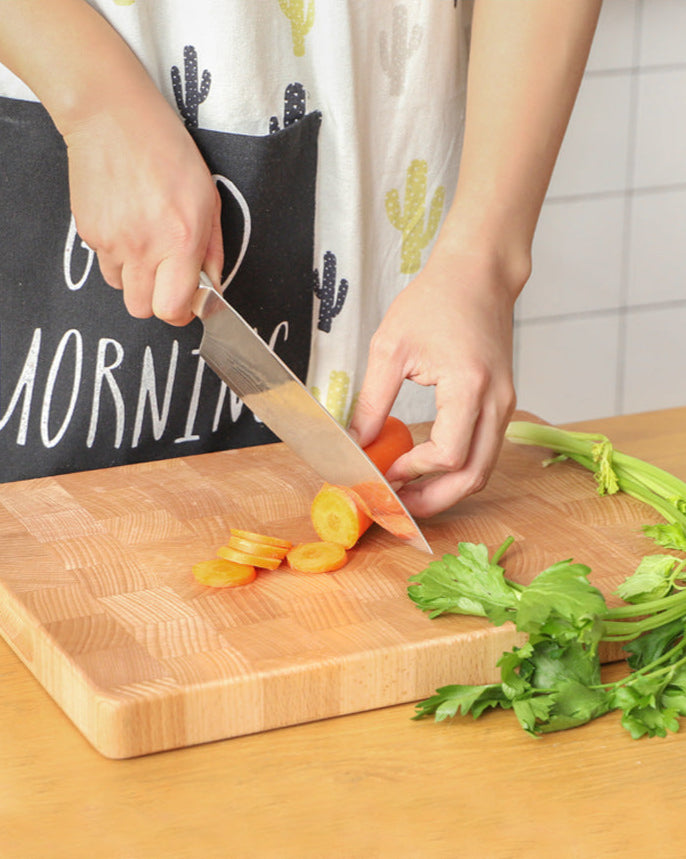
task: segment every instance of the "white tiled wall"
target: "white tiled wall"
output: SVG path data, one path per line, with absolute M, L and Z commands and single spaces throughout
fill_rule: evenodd
M 534 272 L 516 308 L 515 369 L 519 405 L 555 423 L 686 404 L 686 118 L 686 0 L 604 0 L 599 26 L 584 80 L 545 202 L 534 246 Z

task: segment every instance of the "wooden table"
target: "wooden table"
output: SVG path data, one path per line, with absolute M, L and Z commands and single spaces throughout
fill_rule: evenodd
M 464 719 L 450 723 L 412 722 L 413 705 L 403 705 L 125 761 L 109 761 L 97 753 L 66 718 L 8 647 L 0 639 L 0 856 L 5 859 L 132 859 L 183 858 L 350 859 L 452 857 L 487 859 L 649 857 L 684 859 L 683 822 L 686 816 L 686 733 L 639 741 L 631 740 L 613 713 L 579 729 L 534 739 L 524 733 L 511 713 L 494 712 L 478 721 Z M 686 477 L 686 407 L 661 412 L 585 422 L 573 427 L 606 432 L 621 450 L 641 456 Z

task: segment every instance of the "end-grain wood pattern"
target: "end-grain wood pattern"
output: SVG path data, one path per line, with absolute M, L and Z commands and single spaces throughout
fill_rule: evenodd
M 297 542 L 314 539 L 308 507 L 322 481 L 282 444 L 262 447 L 0 485 L 0 632 L 56 702 L 97 749 L 110 758 L 130 757 L 423 698 L 445 683 L 489 682 L 497 678 L 496 659 L 517 640 L 510 626 L 494 628 L 482 619 L 450 616 L 429 620 L 407 597 L 407 578 L 425 567 L 427 556 L 373 527 L 351 553 L 349 564 L 337 573 L 312 576 L 287 571 L 261 572 L 253 584 L 237 589 L 209 589 L 194 582 L 191 564 L 214 555 L 233 527 L 274 534 Z M 456 551 L 458 541 L 485 542 L 493 549 L 511 533 L 517 540 L 504 559 L 508 574 L 525 582 L 550 563 L 571 557 L 592 567 L 592 579 L 608 596 L 650 548 L 639 525 L 657 519 L 653 513 L 628 497 L 599 498 L 590 475 L 572 463 L 543 470 L 540 451 L 506 444 L 487 490 L 421 525 L 436 554 Z

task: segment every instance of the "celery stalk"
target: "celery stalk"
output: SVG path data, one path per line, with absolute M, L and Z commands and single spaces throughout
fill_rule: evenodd
M 595 474 L 600 494 L 613 494 L 620 490 L 651 506 L 671 523 L 679 523 L 686 531 L 686 482 L 658 467 L 632 456 L 616 451 L 607 437 L 600 434 L 570 431 L 547 425 L 523 421 L 512 421 L 506 431 L 506 438 L 517 444 L 540 446 L 575 461 Z

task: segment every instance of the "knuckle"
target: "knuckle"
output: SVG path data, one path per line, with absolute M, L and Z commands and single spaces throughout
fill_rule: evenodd
M 373 334 L 370 342 L 369 351 L 370 359 L 375 362 L 384 364 L 393 362 L 397 351 L 397 344 L 395 344 L 386 337 L 382 330 L 379 329 Z
M 434 461 L 435 469 L 441 472 L 454 472 L 459 470 L 464 466 L 465 460 L 465 455 L 462 451 L 444 446 L 437 446 L 435 449 Z
M 124 291 L 124 302 L 127 310 L 132 317 L 141 319 L 150 318 L 153 314 L 152 308 L 149 302 L 135 295 L 131 295 L 128 291 Z
M 112 240 L 110 235 L 105 231 L 93 226 L 79 224 L 77 227 L 77 234 L 86 247 L 96 252 L 99 255 L 104 254 L 108 256 L 112 255 L 114 249 Z
M 481 492 L 486 486 L 489 480 L 489 471 L 482 469 L 480 469 L 473 474 L 466 485 L 466 491 L 469 495 Z
M 466 388 L 471 391 L 473 396 L 478 400 L 482 399 L 492 385 L 493 375 L 489 366 L 484 362 L 474 360 L 467 365 L 463 370 Z
M 180 252 L 184 253 L 194 248 L 197 241 L 197 228 L 187 220 L 180 218 L 175 219 L 168 232 L 168 237 L 171 245 L 175 252 Z
M 508 416 L 515 410 L 517 403 L 516 391 L 511 378 L 503 387 L 500 393 L 500 399 L 503 410 Z
M 179 301 L 169 300 L 154 298 L 152 305 L 152 311 L 155 316 L 163 321 L 173 325 L 182 325 L 189 320 L 189 311 L 187 306 Z

